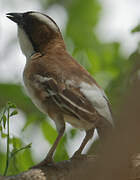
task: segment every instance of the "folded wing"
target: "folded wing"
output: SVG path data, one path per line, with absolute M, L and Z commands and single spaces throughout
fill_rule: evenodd
M 43 76 L 36 74 L 34 78 L 36 79 L 36 84 L 37 82 L 41 84 L 41 88 L 43 88 L 43 91 L 46 91 L 52 99 L 60 108 L 63 112 L 76 117 L 79 119 L 83 119 L 90 122 L 96 122 L 100 116 L 104 117 L 107 120 L 112 124 L 113 124 L 112 120 L 111 111 L 110 113 L 109 103 L 106 96 L 105 95 L 104 91 L 99 88 L 94 84 L 89 84 L 86 82 L 82 82 L 78 83 L 71 79 L 67 80 L 63 82 L 59 82 L 55 79 L 56 78 Z

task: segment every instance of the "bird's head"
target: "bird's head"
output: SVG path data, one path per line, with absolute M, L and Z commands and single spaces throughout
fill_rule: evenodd
M 47 52 L 48 48 L 54 47 L 54 46 L 58 44 L 64 48 L 66 48 L 65 47 L 61 33 L 58 26 L 57 25 L 54 21 L 53 19 L 52 19 L 48 16 L 42 13 L 31 11 L 30 12 L 22 13 L 8 13 L 7 16 L 8 18 L 18 24 L 18 34 L 21 50 L 22 48 L 22 51 L 28 59 L 33 53 L 38 52 L 39 52 L 42 54 L 48 53 Z

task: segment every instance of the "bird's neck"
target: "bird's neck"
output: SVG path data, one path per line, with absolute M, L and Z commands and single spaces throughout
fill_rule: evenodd
M 38 52 L 39 53 L 43 55 L 49 53 L 47 52 L 54 51 L 54 53 L 57 48 L 57 50 L 59 49 L 64 50 L 66 49 L 64 41 L 61 35 L 62 34 L 57 34 L 59 35 L 54 37 L 48 38 L 45 37 L 41 38 L 37 37 L 33 39 L 28 36 L 24 30 L 20 28 L 18 28 L 18 34 L 20 46 L 23 53 L 26 57 L 26 59 L 30 59 L 30 58 L 33 54 Z
M 64 41 L 62 38 L 54 38 L 56 39 L 51 39 L 51 40 L 44 44 L 41 44 L 39 48 L 39 52 L 42 54 L 47 54 L 48 52 L 58 50 L 58 49 L 65 50 L 66 48 Z

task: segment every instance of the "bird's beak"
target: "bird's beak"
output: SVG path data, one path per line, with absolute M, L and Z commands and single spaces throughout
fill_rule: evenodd
M 8 13 L 6 14 L 7 18 L 8 18 L 14 22 L 18 24 L 22 24 L 23 20 L 23 13 Z

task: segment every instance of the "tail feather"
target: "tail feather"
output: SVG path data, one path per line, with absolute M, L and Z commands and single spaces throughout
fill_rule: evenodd
M 110 122 L 103 118 L 102 120 L 101 118 L 101 120 L 96 127 L 99 137 L 102 142 L 106 141 L 109 136 L 110 136 L 113 131 L 114 127 Z

